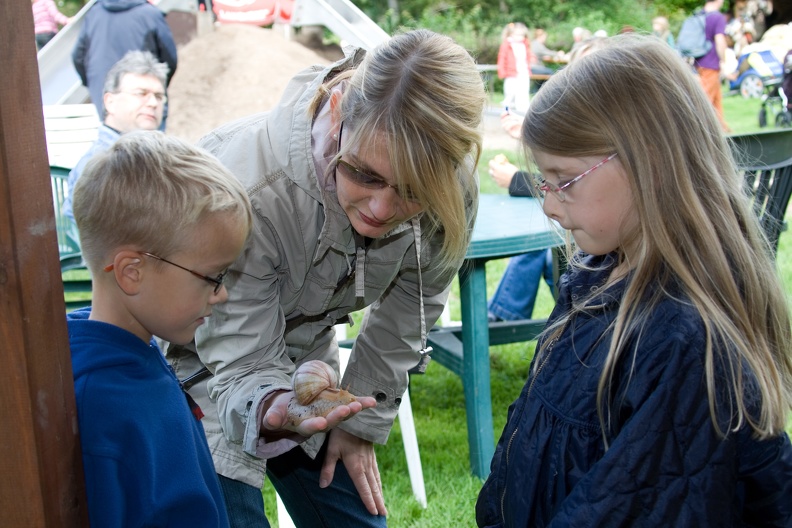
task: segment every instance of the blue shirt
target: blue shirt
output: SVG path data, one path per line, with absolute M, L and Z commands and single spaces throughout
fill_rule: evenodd
M 229 524 L 219 484 L 202 426 L 191 411 L 184 392 L 156 344 L 144 342 L 133 334 L 110 324 L 89 320 L 90 308 L 68 313 L 68 327 L 90 524 L 99 527 L 136 527 L 147 526 L 190 527 L 225 527 Z

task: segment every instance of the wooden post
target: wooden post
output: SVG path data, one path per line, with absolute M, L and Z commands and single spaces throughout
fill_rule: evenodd
M 3 0 L 0 4 L 0 55 L 4 73 L 0 78 L 0 338 L 3 366 L 0 377 L 0 509 L 3 527 L 87 527 L 88 522 L 67 331 L 42 111 L 31 4 L 29 0 Z

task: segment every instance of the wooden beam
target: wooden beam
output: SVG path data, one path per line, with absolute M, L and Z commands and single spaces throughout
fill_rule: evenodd
M 0 3 L 0 54 L 5 74 L 0 77 L 0 339 L 3 351 L 3 367 L 0 378 L 0 508 L 3 527 L 56 527 L 87 526 L 88 522 L 65 314 L 44 128 L 31 6 L 29 0 L 5 0 Z

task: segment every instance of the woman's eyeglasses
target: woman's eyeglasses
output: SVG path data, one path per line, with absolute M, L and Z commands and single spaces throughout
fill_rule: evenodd
M 535 178 L 534 185 L 537 190 L 543 197 L 546 192 L 552 192 L 560 202 L 565 202 L 567 198 L 566 190 L 575 183 L 579 181 L 584 177 L 591 173 L 617 156 L 617 153 L 613 153 L 603 160 L 599 162 L 581 174 L 560 186 L 551 183 L 540 176 Z
M 228 269 L 220 273 L 217 277 L 213 278 L 202 274 L 155 255 L 147 252 L 142 252 L 143 255 L 156 259 L 186 271 L 203 280 L 213 285 L 214 287 L 213 291 L 215 295 L 218 294 L 223 285 L 225 279 L 228 273 Z
M 379 190 L 388 187 L 392 188 L 400 197 L 404 197 L 408 201 L 416 203 L 419 201 L 409 187 L 401 187 L 394 185 L 388 183 L 380 177 L 364 172 L 347 162 L 339 158 L 336 162 L 336 170 L 353 183 L 362 187 Z M 340 148 L 343 126 L 343 121 L 338 132 L 339 149 Z

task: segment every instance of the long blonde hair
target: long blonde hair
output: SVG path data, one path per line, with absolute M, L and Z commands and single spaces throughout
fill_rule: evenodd
M 528 148 L 563 156 L 581 157 L 617 153 L 630 185 L 639 226 L 622 240 L 622 246 L 638 248 L 628 263 L 623 253 L 618 258 L 634 272 L 622 298 L 611 336 L 610 348 L 599 383 L 597 402 L 605 436 L 610 382 L 619 359 L 639 352 L 627 349 L 630 339 L 639 336 L 648 313 L 672 291 L 680 289 L 702 318 L 706 334 L 705 367 L 711 417 L 717 431 L 725 435 L 717 416 L 724 416 L 717 395 L 729 394 L 735 407 L 727 426 L 733 431 L 747 423 L 761 439 L 783 432 L 792 399 L 792 373 L 790 316 L 784 291 L 775 268 L 773 253 L 747 198 L 742 177 L 712 107 L 694 76 L 668 46 L 656 38 L 632 34 L 612 37 L 607 44 L 554 75 L 532 101 L 522 135 Z M 547 330 L 549 337 L 559 334 L 572 313 Z M 747 394 L 745 374 L 753 375 L 758 394 Z M 726 379 L 717 379 L 716 370 L 726 373 Z
M 338 154 L 339 158 L 352 144 L 366 146 L 379 131 L 386 137 L 391 164 L 397 185 L 402 188 L 409 187 L 423 207 L 430 224 L 427 237 L 442 231 L 443 239 L 440 258 L 431 264 L 441 267 L 458 267 L 465 255 L 472 231 L 477 193 L 477 166 L 482 143 L 479 127 L 486 98 L 483 82 L 469 53 L 450 38 L 425 30 L 415 30 L 395 36 L 369 53 L 357 68 L 343 73 L 325 84 L 317 95 L 313 107 L 343 80 L 347 83 L 340 105 L 341 118 L 344 123 L 344 148 Z

